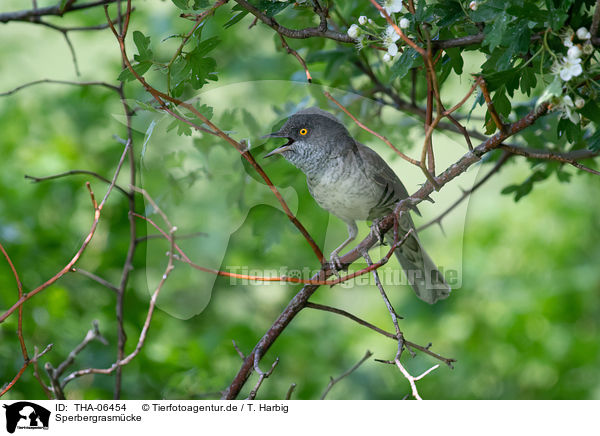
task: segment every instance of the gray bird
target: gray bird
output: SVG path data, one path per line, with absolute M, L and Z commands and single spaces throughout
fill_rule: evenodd
M 357 237 L 357 220 L 374 220 L 392 212 L 396 203 L 408 196 L 408 192 L 394 172 L 376 152 L 353 139 L 343 124 L 331 114 L 318 108 L 314 107 L 297 112 L 288 119 L 280 130 L 265 136 L 287 138 L 287 143 L 264 156 L 279 154 L 306 174 L 309 192 L 320 206 L 345 222 L 348 229 L 348 238 L 331 253 L 332 265 L 339 264 L 339 252 Z M 414 231 L 403 244 L 394 251 L 419 299 L 431 304 L 447 297 L 451 290 L 434 263 L 421 246 L 417 235 Z M 399 224 L 399 237 L 415 227 L 409 213 L 404 213 Z M 386 241 L 393 243 L 393 232 L 387 232 Z M 419 213 L 415 206 L 414 211 Z

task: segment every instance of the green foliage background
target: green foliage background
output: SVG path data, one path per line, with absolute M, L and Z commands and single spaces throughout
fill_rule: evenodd
M 435 352 L 458 359 L 454 371 L 443 366 L 418 383 L 422 397 L 433 399 L 600 399 L 600 211 L 597 204 L 600 188 L 597 177 L 568 167 L 546 169 L 516 157 L 445 223 L 446 237 L 436 228 L 423 233 L 427 246 L 443 257 L 444 247 L 462 246 L 462 286 L 448 299 L 432 307 L 418 301 L 407 287 L 387 288 L 407 338 L 422 345 L 432 341 Z M 115 93 L 98 87 L 73 87 L 47 84 L 35 86 L 0 99 L 0 239 L 18 269 L 26 290 L 31 290 L 56 273 L 76 252 L 93 219 L 84 175 L 35 184 L 23 179 L 24 174 L 42 176 L 79 168 L 111 176 L 123 147 L 111 137 L 125 134 Z M 232 338 L 247 353 L 299 288 L 289 285 L 231 285 L 229 279 L 218 277 L 206 308 L 199 315 L 184 320 L 157 309 L 144 350 L 124 370 L 123 398 L 216 398 L 236 374 L 241 362 L 231 343 Z M 230 95 L 215 111 L 215 120 L 224 128 L 240 131 L 243 124 L 259 156 L 265 153 L 258 138 L 272 128 L 279 112 L 299 102 L 286 100 L 286 86 L 274 81 L 269 96 L 254 95 L 251 82 L 265 80 L 304 81 L 304 75 L 295 58 L 286 54 L 270 29 L 260 24 L 250 29 L 248 15 L 228 31 L 222 27 L 231 17 L 231 6 L 224 6 L 206 26 L 202 38 L 219 37 L 222 43 L 209 54 L 216 60 L 219 79 L 204 86 Z M 274 345 L 261 364 L 265 367 L 278 355 L 281 363 L 260 390 L 258 398 L 282 399 L 291 383 L 298 384 L 293 398 L 317 399 L 332 376 L 336 377 L 360 359 L 368 348 L 381 360 L 393 357 L 395 343 L 334 314 L 303 310 Z M 110 366 L 115 359 L 116 330 L 113 293 L 80 275 L 69 274 L 24 305 L 24 333 L 29 348 L 54 343 L 54 349 L 40 360 L 57 366 L 82 339 L 95 318 L 110 346 L 94 342 L 78 356 L 72 369 Z M 121 69 L 118 48 L 109 30 L 72 34 L 82 75 L 76 78 L 67 47 L 60 33 L 28 23 L 12 23 L 0 27 L 2 70 L 1 92 L 43 77 L 115 82 Z M 253 207 L 239 229 L 231 236 L 222 265 L 247 265 L 252 268 L 317 267 L 311 250 L 282 213 L 267 204 Z M 114 191 L 103 215 L 98 232 L 78 266 L 118 283 L 129 239 L 126 199 Z M 370 360 L 331 391 L 329 399 L 399 399 L 410 391 L 397 369 Z M 338 50 L 332 42 L 313 39 L 301 43 L 290 40 L 290 46 L 308 48 L 309 67 L 317 82 L 347 91 L 364 84 L 348 61 L 356 52 L 351 46 Z M 169 2 L 139 2 L 131 26 L 150 36 L 152 50 L 167 60 L 179 41 L 164 37 L 189 30 L 190 22 L 178 18 L 179 11 Z M 389 316 L 375 286 L 321 288 L 312 300 L 346 309 L 390 331 Z M 129 352 L 134 347 L 147 311 L 149 277 L 160 275 L 166 259 L 150 265 L 143 245 L 135 260 L 135 269 L 124 301 Z M 264 165 L 279 186 L 292 188 L 298 193 L 298 217 L 323 245 L 328 218 L 309 197 L 302 175 L 281 160 Z M 16 315 L 0 327 L 0 383 L 10 380 L 22 365 L 16 332 Z M 423 137 L 416 120 L 406 115 L 400 127 L 387 125 L 385 117 L 367 120 L 404 150 L 415 152 Z M 87 376 L 67 385 L 67 398 L 112 398 L 113 376 Z M 456 102 L 470 86 L 469 75 L 480 66 L 481 53 L 464 53 L 464 74 L 450 77 L 444 99 Z M 29 370 L 3 399 L 43 398 L 43 393 Z M 519 202 L 499 192 L 508 185 L 520 185 L 538 168 L 549 173 Z M 0 309 L 5 310 L 16 300 L 17 290 L 8 265 L 0 261 Z M 92 25 L 104 22 L 102 10 L 92 10 L 53 22 L 74 25 Z M 420 353 L 413 360 L 406 354 L 406 367 L 415 374 L 437 363 Z M 439 193 L 428 217 L 432 218 L 459 190 Z M 375 139 L 356 129 L 347 118 L 343 120 L 362 141 L 391 156 Z M 199 147 L 218 147 L 238 160 L 237 152 L 212 138 L 199 138 Z M 346 232 L 342 223 L 332 219 L 328 238 L 341 242 Z M 146 119 L 139 115 L 141 132 L 134 134 L 136 151 L 140 156 Z M 308 87 L 304 94 L 326 107 L 318 87 Z M 134 83 L 126 88 L 131 99 L 149 100 Z M 440 135 L 435 147 L 461 143 L 461 138 Z M 208 222 L 211 209 L 196 210 L 198 223 Z M 21 1 L 3 2 L 0 11 L 19 9 Z M 253 190 L 250 171 L 240 178 L 240 185 Z M 295 12 L 280 21 L 291 26 L 304 12 Z M 91 179 L 97 198 L 107 187 Z M 150 68 L 149 81 L 161 82 L 161 74 Z M 533 145 L 536 135 L 531 131 L 520 138 Z M 393 165 L 401 176 L 407 164 L 396 160 Z M 158 243 L 151 249 L 163 254 L 169 245 Z M 250 82 L 236 93 L 227 85 Z M 204 273 L 194 271 L 184 279 L 193 287 L 193 277 Z M 530 100 L 517 90 L 513 102 Z M 345 6 L 349 14 L 358 15 L 360 8 Z M 239 186 L 233 185 L 224 195 L 235 195 Z M 473 119 L 471 125 L 481 128 L 483 119 Z M 502 46 L 501 37 L 487 44 Z M 535 93 L 540 95 L 545 86 L 538 84 Z M 485 115 L 478 107 L 473 117 Z M 128 40 L 130 56 L 136 51 Z M 127 184 L 125 173 L 119 183 Z

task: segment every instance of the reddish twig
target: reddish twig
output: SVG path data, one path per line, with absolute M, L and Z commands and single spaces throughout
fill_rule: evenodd
M 291 211 L 280 192 L 274 185 L 262 168 L 250 153 L 247 148 L 220 129 L 191 104 L 187 103 L 155 89 L 142 77 L 136 72 L 130 62 L 126 51 L 125 42 L 125 33 L 119 33 L 114 26 L 110 25 L 112 31 L 119 44 L 123 62 L 136 79 L 159 104 L 164 109 L 168 109 L 166 101 L 185 108 L 192 113 L 212 130 L 220 137 L 234 147 L 248 162 L 258 173 L 263 179 L 277 199 L 291 222 L 297 227 L 309 244 L 317 257 L 321 263 L 325 263 L 325 259 L 322 252 L 308 232 Z M 130 14 L 131 4 L 131 0 L 127 0 L 127 12 L 125 16 L 126 23 L 128 23 Z M 105 14 L 109 23 L 112 23 L 108 13 L 107 7 L 105 7 Z M 193 125 L 195 129 L 202 130 L 201 126 Z
M 167 265 L 162 277 L 151 297 L 145 321 L 141 330 L 135 349 L 128 355 L 122 359 L 119 359 L 108 368 L 89 368 L 73 372 L 63 379 L 61 385 L 63 388 L 71 381 L 79 377 L 90 374 L 110 374 L 119 368 L 129 363 L 138 355 L 145 343 L 152 319 L 158 296 L 168 277 L 174 268 L 173 259 L 173 248 L 172 246 Z M 170 240 L 175 241 L 172 237 L 174 229 L 171 229 Z
M 420 162 L 408 156 L 402 152 L 394 145 L 384 136 L 374 131 L 365 125 L 361 122 L 353 115 L 339 102 L 327 91 L 324 91 L 324 95 L 330 100 L 334 103 L 347 115 L 361 128 L 375 136 L 381 140 L 387 145 L 391 148 L 403 159 L 412 164 L 420 167 Z
M 300 56 L 298 52 L 290 47 L 282 34 L 278 33 L 282 43 L 282 47 L 286 49 L 287 53 L 293 55 L 298 61 L 301 65 L 304 70 L 308 83 L 312 83 L 312 77 L 309 71 L 306 63 L 302 57 Z
M 247 356 L 238 372 L 227 389 L 223 392 L 223 398 L 232 399 L 236 398 L 254 367 L 255 354 L 259 351 L 264 355 L 289 324 L 304 307 L 310 298 L 318 288 L 316 285 L 305 285 L 292 299 L 257 344 L 252 352 Z M 501 132 L 489 138 L 477 147 L 470 151 L 439 175 L 435 179 L 442 187 L 462 174 L 485 154 L 499 147 L 505 139 L 534 124 L 536 120 L 547 113 L 548 104 L 544 103 L 532 111 L 520 120 L 510 125 L 505 134 Z M 427 183 L 409 197 L 399 202 L 394 213 L 387 216 L 378 222 L 379 232 L 383 234 L 390 230 L 394 225 L 396 214 L 401 210 L 407 210 L 413 205 L 420 203 L 432 193 L 433 187 Z M 345 264 L 350 263 L 357 259 L 367 250 L 377 242 L 377 238 L 370 233 L 359 245 L 342 257 L 341 261 Z M 322 271 L 315 275 L 315 279 L 322 279 L 325 274 Z
M 488 111 L 498 130 L 503 131 L 505 130 L 505 126 L 496 110 L 494 106 L 486 85 L 485 81 L 483 77 L 479 77 L 479 85 L 485 100 L 488 107 Z
M 19 371 L 15 376 L 0 392 L 0 397 L 1 397 L 12 388 L 22 375 L 30 364 L 37 361 L 38 359 L 52 349 L 53 344 L 49 344 L 41 353 L 34 355 L 34 357 L 25 362 Z
M 95 197 L 88 181 L 86 184 L 91 197 L 94 210 L 94 218 L 90 229 L 79 249 L 70 261 L 59 272 L 42 284 L 33 290 L 23 295 L 5 312 L 0 317 L 0 323 L 4 322 L 7 318 L 25 302 L 54 283 L 71 269 L 79 259 L 91 241 L 95 233 L 103 207 L 114 187 L 121 167 L 129 148 L 128 144 L 124 150 L 110 185 L 101 203 L 97 204 Z

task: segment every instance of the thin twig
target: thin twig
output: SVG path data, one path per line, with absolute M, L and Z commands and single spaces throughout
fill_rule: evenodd
M 30 82 L 24 84 L 5 92 L 0 93 L 0 97 L 7 96 L 11 95 L 23 89 L 39 84 L 47 83 L 54 84 L 58 84 L 78 86 L 99 86 L 104 87 L 110 89 L 117 92 L 119 88 L 115 86 L 108 83 L 99 81 L 79 82 L 59 80 L 49 79 L 41 79 Z
M 109 187 L 103 199 L 100 204 L 96 204 L 92 190 L 87 182 L 87 186 L 94 205 L 94 218 L 90 229 L 79 249 L 69 262 L 59 272 L 42 284 L 33 290 L 25 294 L 21 297 L 7 310 L 0 316 L 0 323 L 4 322 L 8 317 L 24 303 L 40 292 L 47 288 L 68 272 L 69 272 L 82 255 L 91 241 L 95 233 L 100 218 L 101 212 L 110 194 L 115 186 L 117 178 L 129 148 L 129 144 L 125 148 L 122 154 Z
M 279 358 L 276 358 L 269 371 L 265 372 L 260 371 L 259 374 L 259 378 L 256 384 L 249 394 L 249 396 L 245 399 L 250 400 L 254 400 L 256 397 L 256 395 L 264 380 L 270 376 L 279 362 Z
M 304 237 L 321 263 L 325 263 L 325 259 L 321 250 L 305 228 L 291 211 L 281 194 L 247 148 L 220 129 L 196 108 L 192 104 L 184 102 L 167 94 L 161 92 L 154 88 L 142 77 L 136 72 L 130 62 L 126 51 L 124 34 L 120 34 L 114 26 L 110 25 L 112 31 L 119 44 L 123 62 L 136 79 L 157 102 L 163 109 L 168 110 L 166 101 L 173 103 L 186 109 L 192 113 L 200 120 L 216 133 L 220 137 L 234 147 L 251 166 L 256 170 L 266 183 L 279 202 L 290 221 L 294 224 Z M 131 7 L 131 0 L 127 0 L 127 7 L 128 11 L 125 16 L 126 24 L 129 19 L 129 14 Z M 108 22 L 112 23 L 106 6 L 105 13 Z M 194 129 L 203 130 L 201 126 L 194 125 Z
M 0 397 L 1 397 L 12 388 L 22 375 L 29 365 L 36 361 L 41 357 L 51 350 L 54 344 L 50 344 L 40 353 L 34 355 L 31 359 L 24 363 L 21 368 L 15 376 L 9 383 L 4 386 L 0 392 Z
M 118 293 L 119 289 L 114 285 L 106 280 L 100 277 L 95 274 L 80 268 L 72 267 L 70 271 L 75 272 L 87 277 L 105 287 L 113 291 Z
M 73 175 L 82 175 L 80 174 L 90 175 L 108 184 L 112 181 L 95 172 L 87 170 L 70 170 L 65 172 L 49 176 L 42 177 L 38 177 L 27 175 L 23 177 L 30 180 L 35 183 L 38 183 L 44 181 L 56 179 Z M 129 193 L 119 185 L 115 184 L 115 188 L 125 195 L 125 196 L 129 196 Z
M 343 316 L 356 322 L 361 325 L 366 327 L 391 339 L 397 341 L 397 337 L 395 333 L 388 332 L 344 310 L 333 307 L 315 303 L 307 302 L 305 307 L 337 314 Z M 441 361 L 451 368 L 453 368 L 453 363 L 457 361 L 452 358 L 446 358 L 430 350 L 431 343 L 426 347 L 404 339 L 405 346 L 408 347 L 414 348 L 436 359 Z
M 319 287 L 315 285 L 306 285 L 295 295 L 259 341 L 252 352 L 247 356 L 238 372 L 228 387 L 224 392 L 222 398 L 227 399 L 233 399 L 237 397 L 253 368 L 255 352 L 260 347 L 261 351 L 267 351 L 299 312 L 304 308 L 306 303 Z M 435 178 L 441 187 L 465 172 L 469 167 L 480 160 L 483 155 L 499 147 L 507 138 L 532 125 L 539 118 L 546 114 L 548 110 L 548 103 L 543 103 L 518 121 L 510 125 L 505 133 L 499 132 L 488 139 L 471 151 L 469 151 Z M 406 199 L 399 202 L 394 213 L 387 216 L 378 222 L 379 233 L 383 234 L 391 229 L 396 221 L 396 214 L 401 210 L 408 210 L 411 206 L 419 203 L 432 193 L 433 187 L 427 183 Z M 342 262 L 359 258 L 363 252 L 367 250 L 377 242 L 377 238 L 370 233 L 357 247 L 342 257 Z M 313 276 L 321 280 L 327 277 L 327 273 L 321 271 Z
M 282 43 L 282 47 L 286 49 L 287 53 L 293 55 L 298 61 L 301 65 L 304 70 L 308 83 L 312 83 L 312 77 L 309 71 L 306 63 L 302 57 L 300 56 L 298 52 L 290 47 L 282 34 L 278 33 Z
M 414 165 L 421 167 L 419 161 L 412 158 L 403 153 L 384 136 L 374 131 L 365 125 L 361 122 L 353 115 L 340 103 L 327 91 L 324 91 L 324 95 L 334 103 L 347 115 L 361 128 L 375 136 L 381 140 L 385 143 L 397 153 L 400 157 Z
M 356 370 L 368 359 L 374 354 L 368 350 L 367 351 L 360 361 L 358 362 L 340 376 L 336 378 L 330 377 L 330 380 L 326 388 L 319 399 L 324 400 L 327 395 L 333 387 L 336 384 L 344 378 L 348 376 Z

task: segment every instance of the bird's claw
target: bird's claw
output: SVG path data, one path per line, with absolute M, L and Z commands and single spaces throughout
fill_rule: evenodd
M 384 246 L 387 245 L 384 240 L 384 237 L 379 228 L 380 219 L 374 219 L 371 225 L 370 230 L 370 234 L 374 237 L 376 238 L 380 245 Z
M 338 279 L 341 279 L 339 272 L 344 269 L 343 265 L 338 254 L 334 252 L 331 255 L 329 263 L 329 269 L 336 275 Z

